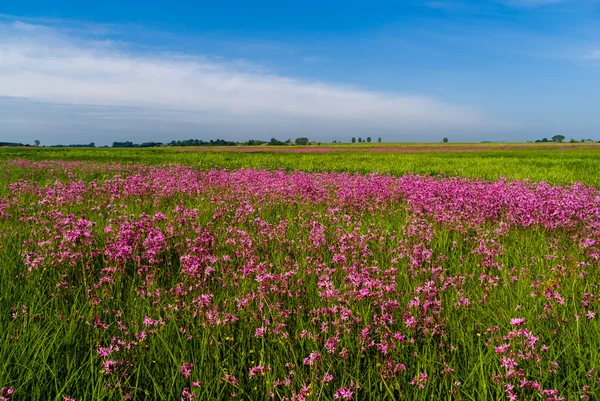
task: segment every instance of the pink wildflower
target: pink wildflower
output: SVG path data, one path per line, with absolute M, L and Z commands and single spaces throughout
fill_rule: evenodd
M 334 396 L 335 399 L 339 399 L 348 400 L 352 399 L 353 395 L 353 392 L 345 387 L 342 387 L 335 391 Z
M 191 370 L 194 366 L 194 363 L 192 362 L 183 362 L 181 366 L 179 371 L 180 373 L 181 374 L 186 377 L 190 377 L 191 375 Z

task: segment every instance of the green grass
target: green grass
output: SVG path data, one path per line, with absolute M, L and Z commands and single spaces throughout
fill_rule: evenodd
M 387 173 L 398 176 L 410 173 L 429 175 L 439 175 L 489 179 L 493 180 L 503 177 L 513 180 L 530 179 L 536 181 L 544 181 L 554 184 L 568 184 L 580 182 L 600 188 L 600 144 L 503 144 L 499 145 L 477 144 L 454 144 L 446 145 L 432 144 L 338 145 L 314 145 L 311 149 L 318 148 L 335 150 L 330 153 L 281 153 L 271 147 L 252 148 L 253 153 L 214 148 L 198 150 L 194 148 L 106 149 L 24 148 L 0 148 L 0 160 L 19 158 L 30 160 L 81 160 L 103 162 L 154 164 L 177 163 L 203 168 L 221 167 L 226 168 L 251 168 L 369 173 L 370 172 Z M 403 152 L 372 152 L 373 148 L 394 149 Z
M 116 200 L 124 208 L 111 215 L 105 199 L 85 198 L 83 202 L 55 208 L 63 213 L 83 216 L 95 222 L 96 245 L 103 248 L 108 238 L 103 230 L 111 218 L 163 211 L 173 222 L 177 205 L 199 210 L 198 227 L 210 227 L 216 238 L 215 255 L 234 255 L 237 247 L 226 243 L 228 227 L 244 230 L 255 243 L 260 260 L 273 265 L 271 271 L 282 274 L 295 264 L 299 269 L 290 286 L 307 292 L 297 299 L 278 294 L 261 300 L 262 305 L 240 310 L 230 300 L 258 292 L 259 284 L 253 276 L 233 284 L 233 278 L 223 273 L 232 266 L 217 264 L 217 272 L 224 282 L 211 281 L 197 293 L 210 292 L 226 313 L 240 314 L 238 323 L 207 328 L 189 314 L 170 309 L 176 298 L 170 294 L 160 299 L 140 296 L 138 291 L 146 286 L 135 262 L 129 261 L 99 307 L 90 303 L 85 286 L 96 282 L 108 262 L 99 255 L 72 269 L 65 265 L 29 272 L 23 261 L 23 243 L 28 239 L 43 240 L 43 225 L 11 218 L 0 219 L 0 387 L 14 387 L 15 399 L 62 401 L 65 394 L 81 400 L 122 400 L 122 387 L 137 400 L 180 399 L 181 390 L 195 380 L 204 383 L 194 391 L 198 400 L 227 400 L 233 392 L 245 400 L 267 399 L 268 392 L 275 391 L 277 400 L 290 395 L 290 389 L 274 389 L 274 381 L 289 374 L 284 363 L 294 363 L 293 387 L 296 392 L 308 379 L 319 383 L 316 373 L 302 363 L 313 350 L 323 353 L 321 376 L 327 370 L 337 378 L 333 383 L 311 387 L 310 400 L 333 400 L 333 390 L 354 380 L 362 386 L 354 400 L 506 400 L 504 388 L 492 376 L 502 371 L 487 329 L 498 327 L 501 334 L 507 334 L 511 317 L 525 317 L 528 327 L 549 347 L 540 365 L 521 366 L 546 388 L 559 388 L 566 399 L 578 399 L 585 384 L 600 392 L 600 384 L 585 375 L 591 369 L 600 367 L 600 340 L 598 320 L 575 320 L 573 315 L 586 313 L 581 301 L 584 292 L 593 293 L 600 301 L 600 270 L 571 238 L 573 233 L 534 228 L 513 231 L 496 239 L 493 224 L 463 235 L 452 227 L 434 226 L 435 236 L 427 246 L 432 252 L 432 261 L 415 276 L 408 273 L 406 258 L 394 263 L 390 251 L 403 239 L 409 249 L 423 243 L 423 236 L 403 234 L 403 229 L 415 223 L 402 204 L 391 205 L 382 212 L 360 213 L 348 208 L 327 216 L 327 206 L 302 203 L 298 205 L 270 204 L 240 218 L 213 219 L 217 204 L 209 199 L 178 195 L 156 203 L 151 198 Z M 0 160 L 79 160 L 105 163 L 182 164 L 202 168 L 256 168 L 319 171 L 379 172 L 400 175 L 410 173 L 485 178 L 529 179 L 560 184 L 583 182 L 600 188 L 600 175 L 595 146 L 570 148 L 568 144 L 555 147 L 482 146 L 474 152 L 455 147 L 402 145 L 414 153 L 378 153 L 342 146 L 340 153 L 275 153 L 268 149 L 258 153 L 184 149 L 0 149 Z M 254 338 L 259 317 L 277 320 L 280 309 L 321 308 L 332 306 L 317 295 L 318 276 L 309 272 L 317 263 L 331 264 L 332 252 L 325 250 L 318 254 L 307 246 L 312 220 L 330 227 L 328 240 L 337 245 L 340 236 L 330 232 L 365 235 L 369 254 L 362 252 L 358 242 L 352 242 L 352 255 L 361 266 L 397 267 L 397 300 L 405 306 L 415 295 L 415 289 L 431 279 L 430 267 L 441 267 L 446 278 L 464 277 L 462 289 L 451 288 L 440 297 L 445 309 L 447 337 L 431 337 L 406 331 L 400 314 L 394 315 L 396 328 L 415 340 L 397 348 L 391 356 L 408 369 L 395 379 L 383 380 L 380 367 L 386 358 L 372 349 L 362 354 L 356 337 L 380 312 L 370 299 L 346 305 L 362 320 L 341 343 L 352 355 L 346 362 L 327 354 L 320 345 L 297 336 Z M 18 196 L 20 208 L 10 209 L 18 217 L 32 217 L 45 210 L 34 195 L 15 194 L 6 185 L 24 179 L 43 187 L 74 179 L 102 183 L 114 173 L 100 170 L 48 170 L 3 165 L 0 198 Z M 96 345 L 108 345 L 113 337 L 131 338 L 140 328 L 145 316 L 163 317 L 167 323 L 124 355 L 132 364 L 126 376 L 106 375 Z M 172 244 L 153 273 L 158 277 L 151 290 L 176 288 L 180 249 Z M 491 237 L 499 241 L 506 252 L 496 257 L 504 269 L 492 272 L 483 267 L 482 258 L 473 253 L 479 239 Z M 559 289 L 566 300 L 564 305 L 553 304 L 551 317 L 540 319 L 548 302 L 541 293 L 532 298 L 532 284 L 538 280 L 545 287 Z M 299 314 L 286 319 L 287 331 L 297 334 L 304 330 L 319 334 L 320 326 Z M 287 234 L 269 239 L 255 225 L 257 216 L 268 223 L 289 222 Z M 247 372 L 259 361 L 274 369 L 257 379 L 248 379 Z M 408 384 L 420 372 L 429 372 L 430 381 L 422 391 Z M 185 360 L 196 363 L 191 380 L 179 375 L 179 368 Z M 452 308 L 463 292 L 474 302 L 471 308 Z M 483 271 L 497 277 L 499 285 L 487 287 L 479 279 Z M 577 262 L 591 263 L 584 278 L 577 277 Z M 332 280 L 341 288 L 347 279 L 341 271 L 332 273 Z M 10 308 L 27 305 L 27 313 L 14 319 Z M 93 329 L 96 315 L 111 326 L 106 330 Z M 557 374 L 547 373 L 547 363 L 554 360 L 561 366 Z M 241 380 L 237 387 L 223 381 L 226 372 Z M 56 284 L 64 280 L 63 273 L 74 287 L 59 291 Z M 543 400 L 539 394 L 527 393 L 522 399 Z M 132 333 L 125 333 L 117 327 L 122 320 Z M 182 232 L 191 237 L 198 233 L 188 227 Z M 441 375 L 445 363 L 455 371 Z M 343 222 L 348 215 L 349 225 L 333 222 L 332 216 Z M 548 249 L 555 239 L 558 249 Z M 123 319 L 115 315 L 114 310 L 122 311 Z M 237 203 L 227 211 L 233 216 Z M 556 267 L 564 264 L 566 273 Z

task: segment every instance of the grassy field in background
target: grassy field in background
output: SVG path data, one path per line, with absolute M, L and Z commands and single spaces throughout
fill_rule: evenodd
M 429 175 L 457 176 L 470 178 L 497 179 L 503 176 L 509 179 L 544 181 L 555 184 L 567 184 L 578 182 L 600 187 L 600 145 L 596 144 L 552 144 L 347 144 L 312 145 L 308 147 L 278 147 L 188 148 L 114 149 L 110 148 L 82 149 L 56 148 L 0 148 L 0 160 L 19 158 L 30 160 L 82 160 L 104 162 L 155 164 L 176 163 L 202 168 L 220 167 L 229 169 L 242 168 L 281 169 L 289 170 L 351 172 L 367 173 L 372 172 L 387 173 L 398 176 L 410 173 Z

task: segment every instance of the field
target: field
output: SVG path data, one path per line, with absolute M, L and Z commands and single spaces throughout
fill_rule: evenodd
M 0 400 L 230 400 L 549 400 L 594 399 L 600 391 L 600 174 L 596 144 L 376 145 L 365 146 L 313 146 L 309 148 L 159 149 L 85 149 L 27 148 L 0 149 Z
M 215 167 L 230 168 L 249 168 L 315 171 L 354 172 L 366 174 L 371 172 L 388 173 L 397 176 L 406 174 L 441 175 L 494 180 L 504 177 L 511 179 L 543 181 L 555 184 L 568 184 L 580 182 L 600 188 L 600 174 L 598 170 L 598 158 L 600 151 L 600 144 L 556 144 L 425 144 L 317 145 L 305 148 L 291 147 L 259 147 L 221 148 L 174 148 L 118 149 L 12 148 L 0 149 L 0 160 L 20 158 L 31 160 L 45 160 L 50 159 L 124 163 L 161 164 L 177 163 L 206 169 Z

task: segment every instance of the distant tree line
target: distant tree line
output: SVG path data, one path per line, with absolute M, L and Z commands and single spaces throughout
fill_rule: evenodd
M 312 144 L 321 145 L 321 142 L 312 142 L 306 137 L 298 137 L 293 141 L 290 139 L 283 141 L 276 138 L 272 138 L 268 141 L 256 139 L 250 139 L 247 141 L 230 141 L 222 139 L 211 140 L 207 141 L 198 139 L 174 140 L 168 143 L 150 141 L 141 143 L 134 143 L 130 141 L 116 141 L 112 143 L 112 148 L 144 148 L 168 146 L 180 147 L 193 146 L 259 146 L 263 145 L 274 146 L 308 146 Z M 95 148 L 96 144 L 92 142 L 88 144 L 65 144 L 47 145 L 48 147 L 57 148 L 81 148 L 88 147 Z M 31 146 L 40 147 L 40 140 L 34 140 L 35 145 L 10 142 L 0 142 L 0 147 L 29 147 Z M 362 144 L 364 142 L 369 143 L 373 140 L 369 136 L 364 141 L 360 136 L 357 141 Z M 354 136 L 351 141 L 353 144 L 357 142 Z M 377 142 L 381 143 L 382 139 L 378 137 Z M 338 141 L 332 141 L 332 143 L 341 143 Z M 110 146 L 99 146 L 105 148 Z
M 92 142 L 88 144 L 74 144 L 64 145 L 60 144 L 56 145 L 51 145 L 48 147 L 57 148 L 66 148 L 64 147 L 73 148 L 79 148 L 88 147 L 95 148 L 96 146 L 94 142 Z M 40 145 L 35 145 L 38 146 Z
M 358 140 L 358 143 L 362 143 L 365 142 L 369 143 L 372 141 L 371 137 L 367 137 L 366 140 L 363 140 L 360 136 L 357 141 L 356 137 L 352 137 L 351 139 L 351 143 L 356 143 Z M 377 140 L 378 143 L 381 143 L 383 139 L 379 138 Z
M 566 138 L 562 135 L 554 135 L 550 140 L 546 138 L 539 139 L 534 142 L 538 143 L 545 143 L 550 142 L 563 143 Z M 572 139 L 568 142 L 572 143 L 576 143 L 580 142 L 587 143 L 596 143 L 597 141 L 590 139 L 584 139 L 578 140 Z
M 595 143 L 600 142 L 600 141 L 596 141 L 591 139 L 581 139 L 580 141 L 574 140 L 576 139 L 572 139 L 571 138 L 570 143 L 576 143 L 580 142 L 585 143 Z
M 130 141 L 125 141 L 123 142 L 113 142 L 112 147 L 115 148 L 147 148 L 152 147 L 161 146 L 164 145 L 160 142 L 145 142 L 141 144 L 136 144 Z
M 288 140 L 284 142 L 279 140 L 275 138 L 271 138 L 269 142 L 268 141 L 268 145 L 273 146 L 286 146 L 291 144 L 291 140 L 288 139 Z
M 561 143 L 564 141 L 565 137 L 566 136 L 560 135 L 555 135 L 549 140 L 546 138 L 540 139 L 542 140 L 538 140 L 534 141 L 537 143 L 542 142 L 556 142 Z
M 171 146 L 235 146 L 239 143 L 232 141 L 228 141 L 221 139 L 206 141 L 201 140 L 197 139 L 187 139 L 189 140 L 176 141 L 172 141 L 168 144 Z
M 113 142 L 112 147 L 115 148 L 138 148 L 164 146 L 175 146 L 179 147 L 192 146 L 257 146 L 261 145 L 280 146 L 285 146 L 294 144 L 302 146 L 310 145 L 309 139 L 304 137 L 299 137 L 293 143 L 290 139 L 283 141 L 273 138 L 268 141 L 253 139 L 246 141 L 229 141 L 221 139 L 206 141 L 198 139 L 174 140 L 166 144 L 159 142 L 147 142 L 140 144 L 136 144 L 130 141 L 118 142 Z
M 24 146 L 28 147 L 31 145 L 27 144 L 18 143 L 6 142 L 0 142 L 0 147 L 20 147 Z

